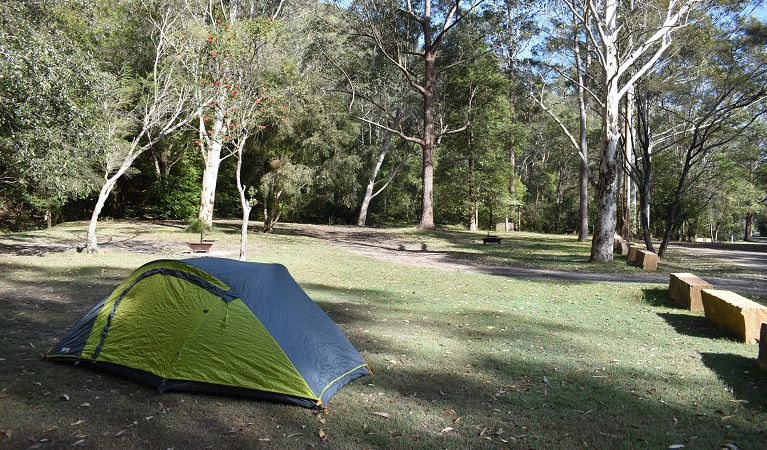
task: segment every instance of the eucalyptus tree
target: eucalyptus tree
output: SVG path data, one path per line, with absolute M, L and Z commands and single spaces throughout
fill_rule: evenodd
M 197 128 L 198 134 L 197 144 L 203 157 L 204 165 L 198 220 L 207 224 L 212 224 L 219 168 L 222 161 L 233 154 L 227 150 L 227 133 L 223 126 L 229 122 L 227 116 L 242 103 L 251 103 L 262 100 L 260 88 L 279 96 L 285 108 L 294 108 L 301 101 L 295 97 L 307 89 L 301 64 L 312 37 L 309 25 L 323 6 L 315 2 L 303 1 L 242 0 L 227 2 L 213 2 L 186 0 L 186 7 L 192 20 L 188 24 L 186 40 L 178 44 L 181 55 L 188 55 L 185 59 L 186 68 L 196 81 L 196 96 L 199 101 L 208 97 L 214 98 L 209 108 L 198 120 Z
M 111 99 L 106 103 L 114 106 L 109 108 L 105 121 L 114 133 L 106 138 L 113 144 L 105 148 L 104 180 L 91 216 L 84 247 L 88 253 L 98 251 L 96 231 L 99 216 L 109 196 L 117 182 L 131 167 L 137 158 L 164 138 L 178 131 L 201 113 L 208 100 L 195 101 L 192 84 L 181 69 L 181 60 L 174 44 L 181 37 L 182 8 L 177 4 L 163 2 L 159 4 L 144 3 L 136 12 L 146 18 L 149 28 L 150 41 L 152 45 L 152 64 L 146 74 L 137 74 L 135 98 L 125 103 L 117 96 L 121 90 L 112 90 Z M 132 133 L 126 134 L 125 122 Z
M 679 223 L 682 209 L 693 199 L 713 199 L 718 193 L 703 194 L 709 187 L 720 185 L 727 172 L 732 172 L 732 164 L 722 162 L 736 159 L 733 152 L 732 157 L 722 156 L 732 152 L 733 146 L 753 124 L 758 122 L 767 110 L 764 103 L 767 92 L 767 55 L 763 41 L 757 43 L 759 23 L 741 16 L 739 11 L 712 9 L 689 30 L 688 39 L 697 45 L 681 45 L 649 81 L 654 81 L 652 100 L 643 99 L 639 104 L 643 109 L 637 115 L 644 123 L 639 126 L 642 152 L 633 169 L 640 173 L 652 170 L 652 158 L 661 155 L 668 161 L 663 175 L 670 183 L 664 198 L 655 197 L 666 204 L 663 210 L 662 240 L 657 252 L 659 256 L 663 257 Z M 686 208 L 685 217 L 694 217 L 695 213 Z M 704 203 L 697 211 L 706 209 Z M 639 164 L 643 169 L 637 171 Z
M 197 139 L 194 144 L 200 149 L 204 163 L 199 214 L 198 219 L 208 226 L 212 225 L 217 179 L 221 162 L 231 154 L 224 150 L 229 136 L 230 116 L 243 101 L 250 104 L 261 97 L 260 89 L 266 81 L 263 72 L 248 70 L 252 67 L 258 68 L 258 62 L 265 59 L 262 53 L 269 42 L 263 37 L 273 20 L 265 16 L 254 18 L 240 16 L 237 2 L 226 4 L 190 0 L 185 3 L 186 20 L 182 34 L 176 38 L 175 44 L 178 57 L 193 83 L 194 95 L 197 103 L 204 103 L 209 99 L 208 105 L 197 118 Z M 250 32 L 256 37 L 251 39 Z
M 743 133 L 735 144 L 735 150 L 732 154 L 732 161 L 737 168 L 746 187 L 745 191 L 750 195 L 745 196 L 744 215 L 743 240 L 748 241 L 752 239 L 755 219 L 765 210 L 765 198 L 767 198 L 767 178 L 764 173 L 767 168 L 765 164 L 767 157 L 767 121 L 763 115 L 760 120 Z
M 602 86 L 603 104 L 600 161 L 597 189 L 597 216 L 591 250 L 591 262 L 607 262 L 613 260 L 613 246 L 616 223 L 619 169 L 620 115 L 621 99 L 658 61 L 671 44 L 672 34 L 686 25 L 691 8 L 702 2 L 698 0 L 671 0 L 667 2 L 620 2 L 616 0 L 606 0 L 599 2 L 595 0 L 563 0 L 579 23 L 587 29 L 587 34 L 603 72 Z
M 434 152 L 443 136 L 465 129 L 465 122 L 455 125 L 439 120 L 435 94 L 439 78 L 448 70 L 463 62 L 459 60 L 450 61 L 439 58 L 444 40 L 477 11 L 483 0 L 455 1 L 423 0 L 418 2 L 393 0 L 381 1 L 357 0 L 350 2 L 348 9 L 350 27 L 361 36 L 374 44 L 379 55 L 396 68 L 407 83 L 420 96 L 422 119 L 420 132 L 416 134 L 407 134 L 400 130 L 364 117 L 362 119 L 374 125 L 397 134 L 402 138 L 420 146 L 422 155 L 422 207 L 419 228 L 434 229 Z
M 572 145 L 580 161 L 579 174 L 579 216 L 578 241 L 585 242 L 588 238 L 589 225 L 588 206 L 590 199 L 588 192 L 590 186 L 596 187 L 596 181 L 592 173 L 589 161 L 588 127 L 600 113 L 593 113 L 594 108 L 601 110 L 602 101 L 593 70 L 591 44 L 587 35 L 589 15 L 584 9 L 585 3 L 573 4 L 583 17 L 584 23 L 575 20 L 573 12 L 564 5 L 552 9 L 551 30 L 547 33 L 545 59 L 539 62 L 540 72 L 540 81 L 531 96 L 534 100 L 558 126 Z M 569 123 L 566 116 L 576 109 L 578 113 L 578 120 Z M 546 89 L 559 89 L 556 95 L 546 95 Z M 573 99 L 577 100 L 577 107 L 573 103 Z M 552 100 L 557 104 L 548 104 Z

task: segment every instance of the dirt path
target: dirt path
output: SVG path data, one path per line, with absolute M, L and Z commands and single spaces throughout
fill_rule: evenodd
M 668 274 L 656 272 L 641 272 L 629 274 L 600 273 L 581 270 L 559 270 L 531 268 L 472 260 L 459 258 L 447 252 L 433 251 L 423 247 L 421 243 L 407 242 L 397 235 L 383 230 L 340 226 L 302 225 L 284 230 L 289 234 L 297 234 L 324 240 L 334 247 L 351 253 L 394 263 L 453 271 L 484 274 L 512 278 L 562 280 L 581 282 L 652 283 L 668 284 Z M 741 245 L 710 245 L 676 244 L 671 249 L 711 258 L 717 258 L 742 267 L 756 276 L 747 278 L 736 278 L 706 277 L 716 288 L 763 296 L 767 291 L 767 244 Z M 116 239 L 100 244 L 102 249 L 119 250 L 156 254 L 168 257 L 188 254 L 189 249 L 185 242 L 160 241 L 134 236 L 126 239 Z M 32 242 L 25 239 L 0 239 L 0 254 L 33 255 L 69 251 L 74 251 L 81 242 Z M 220 242 L 211 256 L 236 257 L 239 244 Z
M 646 272 L 631 274 L 602 273 L 579 270 L 568 271 L 519 267 L 457 258 L 445 252 L 431 251 L 423 248 L 418 244 L 391 239 L 386 233 L 371 229 L 365 229 L 316 225 L 302 229 L 302 234 L 325 240 L 335 247 L 355 254 L 396 263 L 409 265 L 470 273 L 478 273 L 513 278 L 563 280 L 583 282 L 649 283 L 668 284 L 668 274 L 655 272 Z M 708 248 L 688 245 L 672 246 L 672 251 L 683 251 L 712 258 L 719 258 L 731 264 L 739 265 L 756 274 L 762 278 L 736 278 L 706 277 L 717 289 L 725 289 L 747 294 L 764 295 L 767 291 L 767 252 L 762 251 L 763 247 L 746 250 L 735 250 L 742 247 Z

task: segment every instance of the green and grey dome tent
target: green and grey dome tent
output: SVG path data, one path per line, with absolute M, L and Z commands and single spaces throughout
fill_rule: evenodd
M 239 395 L 321 409 L 325 407 L 336 391 L 352 380 L 372 372 L 362 357 L 332 320 L 311 300 L 282 265 L 245 262 L 219 258 L 195 258 L 183 260 L 158 260 L 140 267 L 78 320 L 45 358 L 56 361 L 86 362 L 154 385 L 161 391 L 179 390 Z

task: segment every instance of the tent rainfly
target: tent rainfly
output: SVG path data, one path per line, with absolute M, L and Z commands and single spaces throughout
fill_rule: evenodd
M 158 260 L 140 267 L 78 320 L 46 357 L 53 361 L 86 362 L 158 387 L 160 391 L 190 391 L 238 395 L 323 410 L 337 390 L 354 379 L 372 372 L 359 353 L 335 324 L 306 294 L 282 265 L 245 262 L 219 258 L 194 258 L 183 260 Z

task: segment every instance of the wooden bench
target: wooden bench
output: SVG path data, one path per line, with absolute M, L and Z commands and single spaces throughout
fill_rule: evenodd
M 629 250 L 632 245 L 629 241 L 625 240 L 621 240 L 618 247 L 614 250 L 619 251 L 622 256 L 626 256 L 629 255 Z
M 639 245 L 630 244 L 628 252 L 628 260 L 631 261 L 637 261 L 638 255 L 638 251 L 641 250 L 645 249 L 646 247 Z
M 701 292 L 705 318 L 729 335 L 743 342 L 750 343 L 756 343 L 759 339 L 759 335 L 762 324 L 767 322 L 767 307 L 732 292 L 724 290 L 704 289 Z
M 637 253 L 637 265 L 644 270 L 656 270 L 658 261 L 657 254 L 648 250 L 644 250 L 640 249 Z
M 501 238 L 497 236 L 493 236 L 489 235 L 488 236 L 483 238 L 483 244 L 491 244 L 495 243 L 500 245 L 501 241 Z
M 759 351 L 758 355 L 757 362 L 763 369 L 767 370 L 767 323 L 762 323 L 761 326 L 760 332 L 759 347 Z
M 711 284 L 691 273 L 671 273 L 669 279 L 669 291 L 671 298 L 686 309 L 693 311 L 703 311 L 703 305 L 701 297 L 701 290 L 714 288 Z

